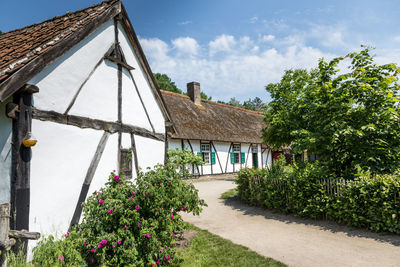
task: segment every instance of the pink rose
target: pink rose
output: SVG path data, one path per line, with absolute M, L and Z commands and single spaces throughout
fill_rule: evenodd
M 123 241 L 119 240 L 116 242 L 120 245 L 122 242 Z
M 120 180 L 119 179 L 119 176 L 115 175 L 113 179 L 116 181 Z
M 104 204 L 104 200 L 102 199 L 100 199 L 98 200 L 100 204 Z

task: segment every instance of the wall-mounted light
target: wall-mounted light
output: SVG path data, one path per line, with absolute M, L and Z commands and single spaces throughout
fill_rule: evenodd
M 24 138 L 22 142 L 22 144 L 26 147 L 32 147 L 36 145 L 37 141 L 37 139 L 30 133 L 32 132 L 28 132 L 26 136 Z

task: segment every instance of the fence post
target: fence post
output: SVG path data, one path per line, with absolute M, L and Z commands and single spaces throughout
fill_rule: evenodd
M 8 240 L 9 227 L 10 217 L 10 205 L 8 204 L 1 204 L 0 207 L 0 241 L 4 244 L 6 244 Z M 6 248 L 2 249 L 0 248 L 1 249 L 0 260 L 0 267 L 6 267 L 7 263 L 6 262 Z

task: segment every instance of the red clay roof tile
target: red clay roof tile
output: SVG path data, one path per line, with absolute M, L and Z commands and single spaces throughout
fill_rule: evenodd
M 39 55 L 47 51 L 53 46 L 67 37 L 73 32 L 79 29 L 96 17 L 104 12 L 118 0 L 114 0 L 103 2 L 85 9 L 52 18 L 43 22 L 27 26 L 23 28 L 14 30 L 6 33 L 0 34 L 0 83 L 12 75 L 15 71 L 31 61 Z

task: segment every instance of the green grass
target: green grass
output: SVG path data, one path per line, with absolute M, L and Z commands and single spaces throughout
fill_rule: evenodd
M 184 260 L 181 266 L 219 266 L 236 266 L 240 267 L 253 266 L 286 266 L 286 265 L 270 258 L 267 258 L 256 253 L 243 246 L 235 244 L 228 240 L 224 239 L 205 230 L 202 230 L 193 226 L 189 227 L 199 232 L 194 238 L 189 246 L 182 250 L 178 250 L 178 256 Z
M 222 194 L 221 193 L 220 199 L 227 200 L 237 195 L 238 193 L 237 188 L 232 188 L 234 189 L 231 189 L 227 191 Z

